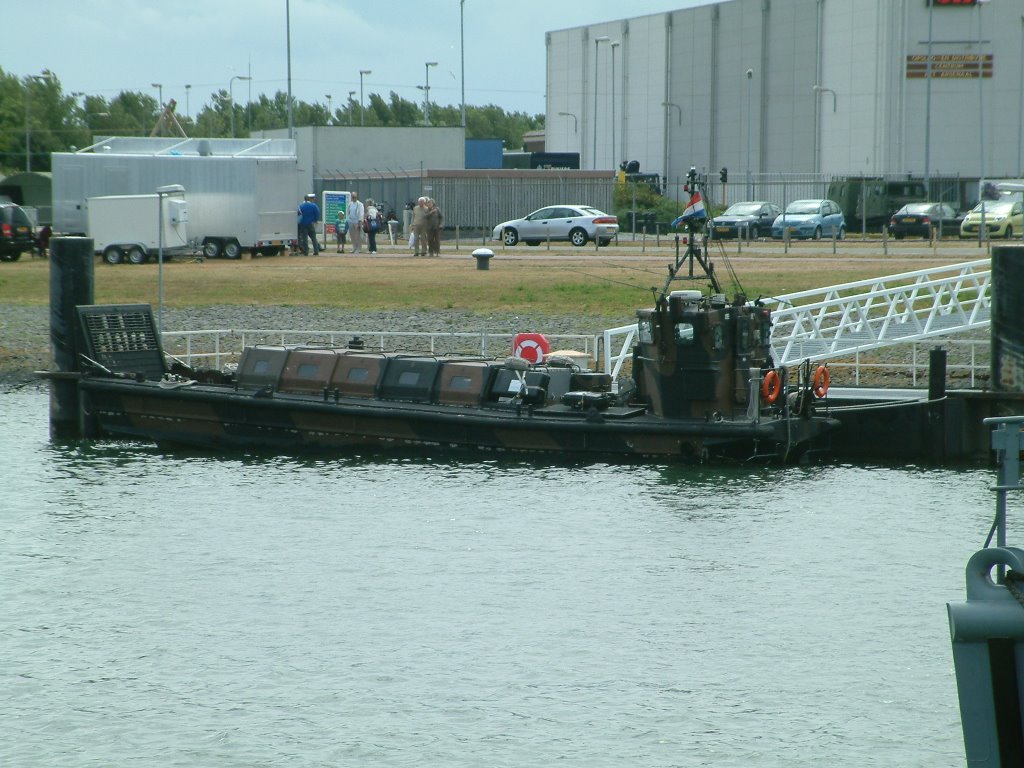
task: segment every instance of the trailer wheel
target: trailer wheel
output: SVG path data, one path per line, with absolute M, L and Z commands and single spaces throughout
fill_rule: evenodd
M 148 255 L 144 249 L 138 246 L 134 246 L 127 251 L 127 260 L 132 264 L 143 264 L 147 262 L 149 258 Z
M 224 244 L 223 253 L 226 258 L 231 259 L 240 259 L 242 252 L 242 248 L 238 242 L 233 240 L 227 242 Z
M 124 253 L 120 247 L 113 245 L 106 248 L 103 252 L 103 258 L 106 263 L 113 265 L 120 264 L 124 259 Z
M 206 258 L 216 258 L 221 255 L 222 249 L 222 245 L 220 241 L 214 240 L 207 240 L 203 246 L 203 253 Z

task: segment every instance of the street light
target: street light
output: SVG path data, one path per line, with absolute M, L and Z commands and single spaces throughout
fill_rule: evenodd
M 747 82 L 747 137 L 746 160 L 747 192 L 747 199 L 753 199 L 752 185 L 751 164 L 751 114 L 751 102 L 752 80 L 754 72 L 752 68 L 748 68 L 746 72 Z
M 40 75 L 30 75 L 26 83 L 25 90 L 25 119 L 26 141 L 26 172 L 31 172 L 31 132 L 29 112 L 29 106 L 30 102 L 29 89 L 31 82 L 51 82 L 53 76 L 49 69 L 44 69 Z
M 158 89 L 158 105 L 161 110 L 163 108 L 162 89 L 162 83 L 151 83 L 151 87 Z
M 597 77 L 598 55 L 599 44 L 602 42 L 607 42 L 611 39 L 606 35 L 600 36 L 594 38 L 595 46 L 594 87 L 594 102 L 593 149 L 592 166 L 596 171 L 597 165 L 597 122 L 598 108 L 597 104 L 598 92 L 598 81 Z
M 463 14 L 464 0 L 460 0 L 460 66 L 461 70 L 460 75 L 461 99 L 461 125 L 465 130 L 466 124 L 465 93 L 465 85 L 464 81 L 465 73 L 464 36 Z
M 815 152 L 815 172 L 820 174 L 821 164 L 821 126 L 820 107 L 815 110 L 814 154 Z M 836 94 L 834 90 L 825 87 L 815 83 L 812 87 L 812 91 L 817 95 L 821 93 L 827 93 L 831 94 L 833 103 L 833 112 L 836 113 Z M 817 103 L 820 105 L 820 98 Z
M 332 111 L 331 104 L 332 98 L 332 94 L 326 94 L 327 103 L 328 107 L 328 114 L 327 125 L 331 125 Z
M 357 91 L 348 91 L 348 113 L 349 117 L 348 122 L 349 126 L 352 126 L 352 112 L 353 114 L 352 106 L 356 92 Z
M 360 76 L 360 88 L 359 92 L 360 96 L 360 122 L 361 126 L 365 125 L 364 119 L 363 96 L 363 79 L 365 75 L 373 74 L 371 70 L 360 70 L 359 74 Z
M 611 46 L 611 103 L 612 151 L 613 155 L 612 160 L 613 170 L 616 165 L 616 156 L 618 152 L 616 145 L 616 105 L 615 101 L 616 85 L 616 78 L 615 57 L 616 49 L 621 45 L 620 41 L 612 41 Z
M 430 124 L 430 110 L 429 87 L 429 70 L 432 66 L 436 67 L 439 63 L 435 61 L 433 62 L 425 62 L 425 85 L 423 89 L 424 91 L 424 122 L 428 127 Z
M 578 133 L 578 123 L 576 115 L 572 113 L 568 112 L 559 112 L 558 115 L 563 116 L 572 117 L 574 124 L 574 134 Z
M 235 137 L 234 101 L 233 100 L 233 82 L 236 80 L 250 81 L 252 78 L 249 76 L 243 76 L 235 75 L 230 78 L 229 83 L 230 118 L 231 132 L 232 139 Z
M 186 117 L 190 120 L 190 113 L 189 98 L 190 94 L 191 84 L 185 84 L 186 96 Z
M 671 137 L 671 123 L 669 115 L 668 126 L 666 134 L 665 168 L 666 184 L 670 183 Z M 675 108 L 677 111 L 677 123 L 681 126 L 682 111 L 680 105 L 670 102 L 662 102 L 661 105 L 667 108 Z M 678 199 L 678 190 L 677 192 L 677 201 Z

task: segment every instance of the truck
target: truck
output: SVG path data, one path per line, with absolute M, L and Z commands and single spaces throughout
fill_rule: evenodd
M 110 264 L 119 264 L 126 260 L 133 264 L 142 264 L 161 254 L 166 258 L 191 250 L 188 234 L 188 208 L 183 192 L 175 190 L 160 194 L 137 195 L 97 196 L 86 199 L 87 235 L 94 241 L 94 251 Z
M 79 151 L 52 154 L 53 208 L 53 230 L 66 234 L 87 234 L 87 200 L 98 197 L 153 194 L 156 189 L 169 185 L 183 185 L 188 197 L 188 229 L 191 246 L 208 258 L 222 257 L 238 259 L 246 249 L 254 255 L 276 255 L 295 243 L 297 232 L 296 207 L 301 194 L 298 188 L 300 178 L 294 139 L 184 139 L 172 137 L 106 137 Z

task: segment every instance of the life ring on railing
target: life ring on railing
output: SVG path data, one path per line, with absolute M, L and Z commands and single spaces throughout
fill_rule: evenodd
M 761 392 L 764 399 L 768 404 L 773 404 L 778 400 L 781 393 L 781 379 L 777 371 L 773 369 L 768 371 L 765 375 L 762 383 Z
M 534 364 L 540 364 L 550 352 L 550 344 L 544 335 L 537 333 L 520 333 L 513 338 L 513 355 Z
M 830 383 L 830 374 L 828 368 L 823 365 L 819 365 L 816 369 L 813 379 L 812 388 L 816 397 L 823 398 L 827 395 Z

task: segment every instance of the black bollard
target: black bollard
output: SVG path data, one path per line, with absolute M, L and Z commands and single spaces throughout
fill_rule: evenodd
M 1020 309 L 1024 296 L 1024 245 L 1000 245 L 992 249 L 991 266 L 991 297 L 992 301 L 990 335 L 991 343 L 990 381 L 993 389 L 1005 392 L 1024 392 L 1024 326 L 1020 321 Z
M 929 351 L 929 400 L 934 401 L 942 399 L 946 394 L 947 351 L 938 347 Z
M 76 309 L 76 305 L 90 305 L 94 303 L 94 263 L 93 242 L 91 238 L 57 237 L 50 240 L 50 328 L 51 350 L 57 373 L 50 381 L 50 433 L 52 438 L 76 438 L 93 436 L 96 430 L 85 423 L 77 379 L 73 374 L 79 372 L 80 339 Z

